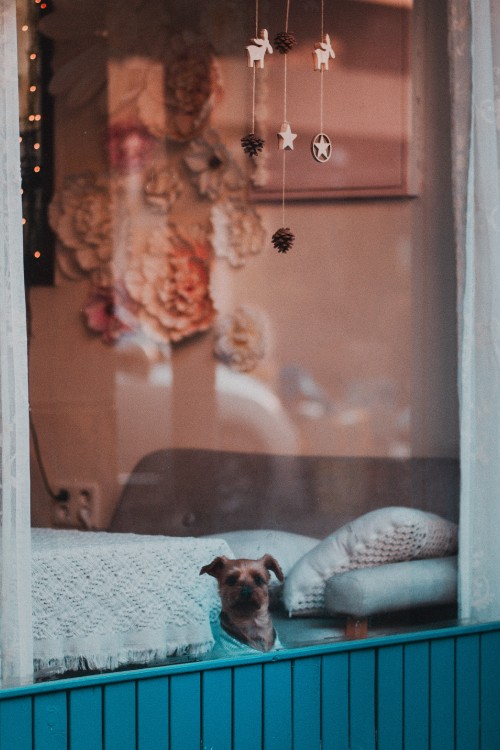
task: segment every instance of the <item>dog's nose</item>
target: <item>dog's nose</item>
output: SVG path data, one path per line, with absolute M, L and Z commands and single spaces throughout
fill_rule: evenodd
M 250 598 L 253 592 L 252 587 L 247 584 L 244 584 L 241 588 L 240 593 L 243 598 Z

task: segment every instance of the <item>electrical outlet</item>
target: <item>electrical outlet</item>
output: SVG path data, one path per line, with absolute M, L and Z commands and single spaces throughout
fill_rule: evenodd
M 57 495 L 63 490 L 67 492 L 68 496 L 67 500 L 52 500 L 52 519 L 53 525 L 58 527 L 90 530 L 94 528 L 93 520 L 97 507 L 99 494 L 98 485 L 92 482 L 78 481 L 61 482 L 57 488 L 55 494 Z

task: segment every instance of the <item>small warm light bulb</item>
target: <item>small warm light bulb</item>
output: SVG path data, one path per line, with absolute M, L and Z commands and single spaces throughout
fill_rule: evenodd
M 22 26 L 22 31 L 25 32 L 28 30 L 28 24 L 27 26 L 26 24 Z
M 41 252 L 37 250 L 37 251 L 34 252 L 34 256 L 37 260 L 38 259 L 41 257 Z
M 35 120 L 35 115 L 31 114 L 32 115 L 29 115 L 28 119 L 31 123 L 32 122 Z
M 40 7 L 42 8 L 40 9 L 46 9 L 47 6 L 46 3 L 42 3 Z
M 25 217 L 23 217 L 22 220 L 22 224 L 25 225 L 27 221 Z
M 41 168 L 40 166 L 35 166 L 34 168 L 34 172 L 36 173 L 40 172 Z
M 19 136 L 19 143 L 22 143 L 23 139 L 23 137 L 21 136 Z
M 39 150 L 40 148 L 40 143 L 35 143 L 33 146 L 33 147 L 35 150 Z
M 37 88 L 37 86 L 35 85 L 31 85 L 29 89 L 29 91 L 33 93 L 34 92 L 36 92 Z
M 41 116 L 42 115 L 38 114 L 34 116 L 35 121 L 39 121 L 41 120 Z
M 37 57 L 36 53 L 32 53 L 29 55 L 29 59 L 31 60 L 35 60 Z

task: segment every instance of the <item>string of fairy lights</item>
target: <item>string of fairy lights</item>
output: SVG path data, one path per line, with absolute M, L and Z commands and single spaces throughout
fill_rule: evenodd
M 20 9 L 18 43 L 20 78 L 19 100 L 20 106 L 20 142 L 22 189 L 22 213 L 25 274 L 28 284 L 41 278 L 37 270 L 42 269 L 42 283 L 50 283 L 50 278 L 47 278 L 48 256 L 51 252 L 47 229 L 45 205 L 49 182 L 46 167 L 49 154 L 44 153 L 45 105 L 43 91 L 43 61 L 38 24 L 40 17 L 50 10 L 48 0 L 27 0 L 26 4 Z

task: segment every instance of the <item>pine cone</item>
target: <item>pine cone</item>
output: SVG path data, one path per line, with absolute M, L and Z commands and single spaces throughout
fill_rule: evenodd
M 250 133 L 245 136 L 241 138 L 241 144 L 244 151 L 247 154 L 251 157 L 256 156 L 263 148 L 265 141 L 253 133 Z
M 288 227 L 286 228 L 282 227 L 275 232 L 272 237 L 272 243 L 279 253 L 285 253 L 289 251 L 293 244 L 295 237 Z
M 281 54 L 287 54 L 297 42 L 294 32 L 281 32 L 276 35 L 274 42 L 275 46 Z

